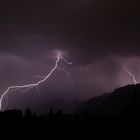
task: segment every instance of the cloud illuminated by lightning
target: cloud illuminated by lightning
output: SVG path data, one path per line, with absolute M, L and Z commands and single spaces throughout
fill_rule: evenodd
M 59 61 L 62 60 L 68 64 L 69 65 L 73 64 L 71 63 L 73 62 L 69 62 L 60 54 L 62 53 L 58 52 L 57 57 L 57 59 L 54 66 L 50 72 L 47 76 L 42 77 L 42 80 L 39 80 L 38 82 L 25 85 L 21 85 L 19 86 L 17 85 L 13 86 L 9 86 L 1 96 L 0 99 L 0 110 L 2 110 L 2 104 L 4 97 L 7 98 L 7 100 L 6 105 L 8 101 L 8 94 L 7 96 L 8 93 L 13 91 L 14 90 L 20 90 L 25 89 L 21 92 L 23 93 L 26 92 L 31 89 L 35 87 L 36 88 L 38 93 L 39 93 L 39 91 L 38 86 L 47 80 L 53 73 L 56 69 L 63 71 L 67 74 L 70 79 L 71 80 L 69 72 L 66 71 L 66 70 L 59 67 L 58 66 Z
M 123 66 L 124 70 L 125 71 L 131 76 L 134 84 L 138 84 L 138 80 L 137 82 L 135 75 L 127 69 L 125 65 Z

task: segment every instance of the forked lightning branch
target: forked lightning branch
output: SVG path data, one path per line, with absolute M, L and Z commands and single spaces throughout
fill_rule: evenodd
M 33 88 L 36 88 L 38 93 L 39 89 L 38 91 L 38 86 L 47 80 L 53 73 L 56 69 L 61 70 L 66 73 L 69 79 L 71 80 L 70 73 L 64 69 L 58 66 L 59 61 L 61 61 L 61 60 L 68 64 L 69 65 L 73 64 L 71 63 L 73 62 L 68 62 L 59 52 L 57 55 L 57 59 L 54 66 L 50 72 L 50 73 L 46 75 L 43 79 L 38 81 L 38 82 L 25 85 L 20 85 L 10 86 L 6 89 L 4 93 L 3 92 L 0 98 L 0 110 L 2 110 L 2 106 L 4 98 L 8 98 L 8 93 L 9 93 L 13 90 L 23 90 L 23 92 L 25 92 Z

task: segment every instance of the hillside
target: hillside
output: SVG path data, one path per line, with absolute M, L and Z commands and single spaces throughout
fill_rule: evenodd
M 132 111 L 137 110 L 137 114 L 138 112 L 138 108 L 140 111 L 140 85 L 138 84 L 136 85 L 128 85 L 124 87 L 119 88 L 115 90 L 111 93 L 105 94 L 101 96 L 92 98 L 87 101 L 82 107 L 80 111 L 83 112 L 87 111 L 94 114 L 107 115 L 111 116 L 114 115 L 119 115 L 127 111 L 131 114 Z

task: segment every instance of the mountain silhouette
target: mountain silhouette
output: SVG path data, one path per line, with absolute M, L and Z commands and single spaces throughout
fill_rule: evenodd
M 91 113 L 95 115 L 100 115 L 113 116 L 120 115 L 124 113 L 129 112 L 129 114 L 134 114 L 134 110 L 135 111 L 138 113 L 139 113 L 140 107 L 140 84 L 136 84 L 138 85 L 127 85 L 127 86 L 116 89 L 111 93 L 107 93 L 103 95 L 98 97 L 94 97 L 85 102 L 80 111 L 81 112 L 86 112 L 86 111 Z

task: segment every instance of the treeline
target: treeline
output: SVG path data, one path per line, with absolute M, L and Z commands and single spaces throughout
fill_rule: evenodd
M 125 128 L 129 127 L 133 125 L 140 125 L 140 111 L 135 108 L 134 109 L 131 105 L 131 108 L 126 107 L 124 111 L 123 109 L 119 114 L 114 114 L 114 112 L 110 112 L 109 114 L 97 114 L 93 112 L 92 113 L 87 111 L 83 112 L 71 113 L 64 113 L 60 110 L 56 111 L 58 112 L 53 112 L 52 108 L 48 113 L 44 114 L 36 115 L 36 113 L 31 111 L 31 109 L 27 109 L 24 113 L 22 111 L 18 110 L 7 110 L 3 112 L 0 112 L 0 126 L 9 124 L 15 127 L 25 127 L 38 129 L 38 127 L 43 128 L 45 127 L 46 129 L 53 128 L 92 128 L 90 127 L 94 128 L 92 129 L 100 127 L 109 128 Z
M 110 112 L 110 114 L 98 114 L 87 112 L 68 113 L 64 113 L 60 110 L 54 113 L 51 109 L 48 113 L 44 114 L 37 115 L 29 109 L 28 109 L 23 113 L 22 111 L 18 110 L 7 110 L 3 112 L 0 112 L 0 121 L 1 133 L 5 132 L 8 133 L 17 134 L 27 136 L 34 136 L 32 137 L 41 136 L 49 136 L 53 137 L 59 134 L 65 135 L 63 134 L 68 133 L 71 135 L 79 133 L 79 135 L 83 135 L 84 133 L 88 131 L 89 132 L 95 136 L 98 132 L 104 132 L 112 130 L 118 133 L 118 131 L 122 130 L 124 134 L 124 132 L 130 132 L 130 131 L 135 129 L 140 126 L 140 115 L 137 110 L 133 108 L 129 109 L 127 108 L 126 110 L 121 113 L 117 115 L 115 115 Z

